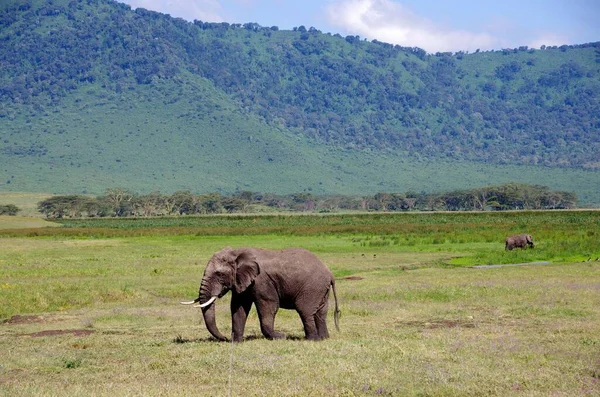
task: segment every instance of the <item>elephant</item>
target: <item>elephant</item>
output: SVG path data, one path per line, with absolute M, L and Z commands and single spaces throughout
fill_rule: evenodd
M 232 337 L 234 342 L 242 341 L 247 318 L 253 303 L 257 310 L 262 334 L 268 339 L 285 339 L 285 335 L 274 330 L 274 319 L 279 308 L 297 310 L 304 326 L 305 339 L 319 341 L 329 337 L 326 321 L 328 309 L 330 287 L 333 291 L 335 305 L 334 320 L 336 328 L 339 332 L 339 311 L 334 277 L 328 268 L 310 251 L 300 248 L 291 248 L 280 250 L 270 250 L 248 247 L 234 249 L 227 247 L 214 254 L 207 264 L 201 281 L 197 299 L 181 303 L 201 308 L 206 326 L 211 335 L 222 342 L 228 339 L 217 329 L 215 315 L 215 300 L 222 297 L 231 290 Z
M 507 237 L 505 241 L 505 250 L 511 250 L 514 248 L 527 248 L 527 246 L 534 248 L 534 244 L 532 236 L 528 234 L 514 234 Z

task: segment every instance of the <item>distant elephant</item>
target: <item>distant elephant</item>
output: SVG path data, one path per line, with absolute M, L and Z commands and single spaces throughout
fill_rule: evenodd
M 335 287 L 335 280 L 329 269 L 313 254 L 305 249 L 293 248 L 276 251 L 253 248 L 224 248 L 213 255 L 209 261 L 200 284 L 198 298 L 181 304 L 196 304 L 195 307 L 201 307 L 207 329 L 217 339 L 223 341 L 228 340 L 218 329 L 216 325 L 214 301 L 231 290 L 232 335 L 235 342 L 242 341 L 247 317 L 254 302 L 257 310 L 262 334 L 269 339 L 284 339 L 285 335 L 274 330 L 274 319 L 279 308 L 297 310 L 303 323 L 306 340 L 321 340 L 329 337 L 326 321 L 330 286 L 333 292 L 335 302 L 334 323 L 339 332 L 339 310 Z
M 528 234 L 514 234 L 507 237 L 505 241 L 505 250 L 511 250 L 514 248 L 527 248 L 527 246 L 534 248 L 534 244 L 532 236 Z

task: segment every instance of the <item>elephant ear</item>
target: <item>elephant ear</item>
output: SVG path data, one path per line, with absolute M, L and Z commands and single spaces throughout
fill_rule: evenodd
M 239 255 L 236 259 L 236 265 L 235 288 L 236 292 L 240 293 L 246 290 L 254 280 L 260 273 L 260 269 L 258 264 L 253 256 L 249 254 L 244 252 Z

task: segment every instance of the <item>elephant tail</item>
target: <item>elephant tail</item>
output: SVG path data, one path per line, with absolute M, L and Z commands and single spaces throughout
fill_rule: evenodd
M 331 285 L 333 292 L 335 304 L 334 319 L 335 326 L 338 332 L 340 331 L 339 323 L 339 319 L 341 315 L 341 310 L 340 312 L 338 305 L 338 301 L 335 286 L 335 280 L 332 276 Z

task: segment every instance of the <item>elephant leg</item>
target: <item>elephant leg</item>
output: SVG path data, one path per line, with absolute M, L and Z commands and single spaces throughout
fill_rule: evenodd
M 329 334 L 326 321 L 327 320 L 328 304 L 328 299 L 327 295 L 325 299 L 325 304 L 318 310 L 315 316 L 315 321 L 318 335 L 319 339 L 325 339 L 329 338 Z
M 278 309 L 278 305 L 274 302 L 266 302 L 262 301 L 260 302 L 256 302 L 256 305 L 260 323 L 261 330 L 264 336 L 268 339 L 285 339 L 285 335 L 281 333 L 274 330 L 274 320 Z
M 231 301 L 232 325 L 232 337 L 234 342 L 240 342 L 243 340 L 243 336 L 247 317 L 251 309 L 252 304 L 252 300 L 248 296 L 240 295 L 233 296 Z
M 317 308 L 313 308 L 311 312 L 307 313 L 307 315 L 301 314 L 303 321 L 306 337 L 308 340 L 321 340 L 329 338 L 329 334 L 326 321 L 327 321 L 328 304 L 328 292 L 327 292 Z
M 303 323 L 306 339 L 318 341 L 329 337 L 326 321 L 328 308 L 329 287 L 327 284 L 325 291 L 316 291 L 297 302 L 297 308 Z M 320 301 L 315 301 L 315 296 L 322 296 Z
M 315 314 L 311 312 L 307 314 L 300 311 L 300 316 L 304 327 L 305 337 L 308 340 L 313 340 L 315 341 L 320 340 L 315 319 Z

